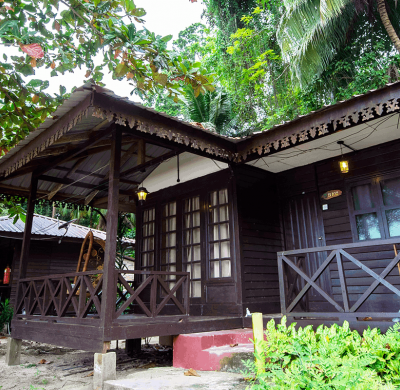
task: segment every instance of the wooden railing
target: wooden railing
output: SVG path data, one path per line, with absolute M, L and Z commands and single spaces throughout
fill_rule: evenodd
M 94 321 L 99 319 L 103 310 L 102 303 L 103 271 L 82 272 L 21 279 L 18 283 L 19 292 L 15 319 L 39 319 L 78 323 L 85 323 L 89 320 Z M 114 319 L 123 318 L 125 314 L 141 315 L 145 314 L 148 317 L 156 317 L 162 315 L 189 315 L 189 280 L 190 274 L 185 272 L 159 272 L 115 270 L 114 277 L 116 289 L 115 294 L 115 302 Z M 166 283 L 162 278 L 175 279 L 173 283 Z M 130 281 L 128 275 L 134 275 Z
M 400 252 L 396 257 L 393 245 L 399 243 L 399 239 L 390 239 L 388 240 L 377 240 L 347 244 L 278 252 L 278 265 L 281 311 L 285 315 L 289 317 L 336 317 L 350 320 L 359 317 L 388 318 L 399 317 L 400 301 L 398 305 L 392 305 L 393 309 L 383 312 L 359 311 L 360 308 L 374 292 L 379 285 L 383 285 L 400 298 L 400 290 L 385 279 L 400 261 Z M 352 303 L 350 302 L 347 284 L 348 280 L 344 267 L 344 262 L 350 262 L 364 271 L 369 276 L 373 278 L 373 282 L 364 292 L 360 293 L 358 299 Z M 388 260 L 383 271 L 378 274 L 361 261 L 356 258 L 357 254 L 347 252 L 354 252 L 363 253 L 368 252 L 369 247 L 379 251 L 378 246 L 393 252 L 393 258 Z M 333 262 L 337 262 L 337 268 L 340 285 L 341 299 L 339 303 L 318 284 L 318 280 L 324 272 Z M 306 295 L 311 288 L 315 289 L 325 301 L 329 302 L 336 310 L 335 312 L 326 312 L 316 311 L 312 312 L 308 310 Z M 326 256 L 312 276 L 307 274 L 306 270 L 302 269 L 302 261 L 307 255 L 325 251 Z M 294 311 L 299 306 L 302 310 Z M 359 248 L 366 248 L 364 252 Z
M 140 271 L 132 271 L 116 270 L 117 284 L 117 307 L 114 315 L 114 319 L 123 318 L 124 314 L 144 314 L 148 317 L 156 317 L 164 310 L 165 314 L 170 314 L 189 315 L 189 282 L 190 274 L 186 272 Z M 175 278 L 172 288 L 168 287 L 171 282 L 165 282 L 164 278 L 170 279 Z M 126 279 L 128 275 L 134 275 L 136 279 L 132 280 Z M 135 284 L 138 287 L 134 288 Z
M 102 271 L 90 271 L 76 273 L 52 275 L 40 277 L 23 279 L 19 280 L 19 290 L 18 301 L 15 312 L 17 319 L 22 317 L 25 318 L 52 317 L 55 319 L 61 319 L 74 318 L 76 322 L 89 316 L 93 319 L 101 315 L 101 294 L 103 282 Z

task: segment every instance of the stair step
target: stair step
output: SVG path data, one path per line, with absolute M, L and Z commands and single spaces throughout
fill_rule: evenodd
M 173 366 L 175 367 L 208 371 L 221 370 L 228 364 L 232 363 L 231 359 L 234 355 L 243 354 L 243 358 L 249 358 L 253 352 L 254 348 L 251 339 L 253 334 L 251 329 L 237 329 L 233 330 L 209 332 L 180 335 L 174 339 L 173 354 Z M 241 362 L 240 358 L 235 359 L 235 361 Z

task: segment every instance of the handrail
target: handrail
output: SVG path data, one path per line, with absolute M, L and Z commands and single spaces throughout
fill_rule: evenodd
M 130 270 L 126 270 L 116 269 L 115 271 L 118 273 L 131 274 L 150 275 L 170 275 L 187 276 L 191 274 L 188 272 L 181 272 L 183 271 L 178 272 L 158 271 L 150 271 Z
M 92 320 L 94 316 L 99 317 L 104 309 L 102 301 L 104 270 L 93 270 L 82 272 L 71 272 L 63 274 L 45 275 L 41 277 L 37 277 L 20 279 L 17 283 L 21 293 L 15 307 L 15 320 L 26 319 L 46 319 L 74 322 L 83 324 L 86 319 Z M 165 314 L 160 314 L 163 309 L 170 309 L 175 306 L 180 315 L 189 315 L 189 290 L 190 272 L 181 272 L 126 270 L 115 269 L 112 276 L 115 281 L 114 290 L 115 303 L 114 314 L 116 319 L 122 315 L 125 310 L 131 310 L 135 305 L 142 308 L 144 313 L 149 317 L 155 317 Z M 129 275 L 141 275 L 145 277 L 143 282 L 126 280 L 124 276 Z M 174 285 L 164 281 L 164 276 L 175 280 Z M 148 294 L 146 287 L 150 288 L 149 302 L 147 302 Z M 74 277 L 76 282 L 72 283 Z
M 41 277 L 36 277 L 20 279 L 19 278 L 18 282 L 27 282 L 32 281 L 43 280 L 47 278 L 54 279 L 68 277 L 82 276 L 89 275 L 99 274 L 103 274 L 103 270 L 92 270 L 94 271 L 76 272 L 64 274 L 45 275 Z
M 299 249 L 287 251 L 283 251 L 276 253 L 279 255 L 294 255 L 307 253 L 311 253 L 323 251 L 331 251 L 341 249 L 346 249 L 368 247 L 395 244 L 400 244 L 400 238 L 393 238 L 391 239 L 383 239 L 366 241 L 346 244 L 333 245 L 327 246 L 308 248 Z
M 400 261 L 400 254 L 396 254 L 388 260 L 383 271 L 368 267 L 363 261 L 356 258 L 358 254 L 351 255 L 346 249 L 362 248 L 395 244 L 400 240 L 396 239 L 376 240 L 372 241 L 312 248 L 306 248 L 298 250 L 277 252 L 281 311 L 285 315 L 292 316 L 330 317 L 333 313 L 307 312 L 303 310 L 295 312 L 295 307 L 305 299 L 308 291 L 313 288 L 329 303 L 337 310 L 336 316 L 344 319 L 356 316 L 360 308 L 363 312 L 358 315 L 364 314 L 363 305 L 379 285 L 384 286 L 400 299 L 400 290 L 386 279 Z M 344 267 L 344 261 L 352 263 L 365 272 L 367 276 L 372 278 L 370 286 L 364 291 L 356 292 L 357 298 L 350 300 L 347 284 L 349 278 Z M 339 282 L 340 292 L 332 296 L 319 285 L 317 281 L 332 262 L 336 262 Z M 308 274 L 298 264 L 288 257 L 303 254 L 311 254 L 318 252 L 326 252 L 324 259 L 312 276 Z M 393 317 L 393 313 L 376 312 L 374 311 L 369 313 L 380 318 Z M 341 301 L 335 300 L 335 295 L 341 295 Z M 290 296 L 294 291 L 296 296 Z M 298 277 L 302 279 L 298 283 Z M 295 277 L 290 275 L 294 273 Z

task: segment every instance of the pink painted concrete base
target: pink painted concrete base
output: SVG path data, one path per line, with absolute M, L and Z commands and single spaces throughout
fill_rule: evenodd
M 249 340 L 253 338 L 252 329 L 235 329 L 237 330 L 218 331 L 180 335 L 174 338 L 173 351 L 173 366 L 179 368 L 183 368 L 187 369 L 192 368 L 196 370 L 207 371 L 214 371 L 220 369 L 220 361 L 225 357 L 230 357 L 233 353 L 248 352 L 253 352 L 254 348 L 253 343 Z M 233 348 L 229 346 L 234 344 L 239 344 Z

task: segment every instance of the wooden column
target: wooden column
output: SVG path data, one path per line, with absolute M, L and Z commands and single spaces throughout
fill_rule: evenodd
M 121 141 L 122 135 L 121 131 L 114 128 L 112 135 L 112 141 L 110 161 L 107 216 L 106 239 L 103 274 L 102 304 L 101 317 L 101 325 L 103 329 L 103 337 L 105 341 L 110 340 L 109 329 L 111 326 L 115 311 L 116 299 L 115 261 L 116 251 L 116 244 L 118 220 L 119 186 L 120 165 L 121 155 Z
M 24 231 L 20 257 L 19 268 L 18 280 L 26 277 L 28 261 L 29 261 L 29 254 L 31 237 L 33 222 L 35 202 L 37 193 L 38 178 L 32 174 L 30 190 L 30 193 L 28 198 L 27 211 Z M 19 284 L 18 282 L 17 287 L 15 303 L 17 306 L 19 295 Z

